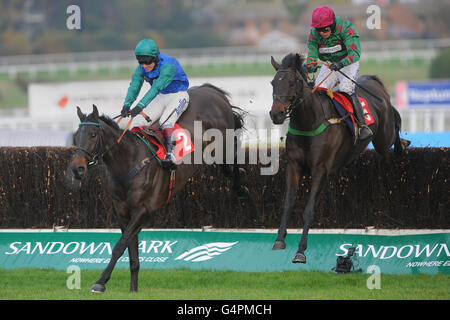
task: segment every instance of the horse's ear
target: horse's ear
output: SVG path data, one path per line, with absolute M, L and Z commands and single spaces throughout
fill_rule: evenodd
M 79 106 L 77 106 L 77 114 L 80 120 L 80 121 L 84 121 L 86 117 L 86 115 L 82 113 L 81 108 L 80 110 Z
M 271 63 L 273 67 L 274 67 L 277 72 L 280 67 L 281 67 L 279 63 L 277 63 L 273 57 L 272 55 L 271 58 Z
M 95 120 L 97 120 L 99 116 L 98 110 L 96 106 L 93 104 L 93 112 L 92 114 Z

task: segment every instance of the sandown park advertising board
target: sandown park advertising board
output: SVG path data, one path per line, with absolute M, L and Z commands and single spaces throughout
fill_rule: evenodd
M 337 258 L 348 254 L 350 248 L 354 246 L 353 264 L 355 269 L 364 272 L 371 266 L 379 266 L 381 273 L 400 274 L 425 273 L 450 273 L 450 232 L 424 233 L 393 235 L 376 235 L 360 233 L 353 234 L 337 232 L 333 233 L 311 232 L 306 253 L 307 264 L 293 264 L 291 260 L 295 254 L 300 238 L 300 233 L 288 233 L 286 240 L 287 249 L 274 251 L 270 249 L 276 237 L 276 232 L 228 232 L 218 231 L 152 230 L 139 233 L 139 249 L 141 269 L 167 269 L 186 268 L 196 270 L 229 270 L 249 272 L 297 270 L 308 270 L 331 271 L 336 265 Z M 0 234 L 0 268 L 8 269 L 19 268 L 50 268 L 66 270 L 70 266 L 76 265 L 83 269 L 103 269 L 109 261 L 113 247 L 120 237 L 120 232 L 79 231 L 61 232 L 44 231 L 36 232 L 3 230 Z M 117 264 L 119 268 L 129 268 L 129 259 L 126 251 Z

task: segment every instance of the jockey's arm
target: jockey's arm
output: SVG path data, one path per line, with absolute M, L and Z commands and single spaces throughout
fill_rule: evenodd
M 144 80 L 142 69 L 138 66 L 132 76 L 132 80 L 128 89 L 124 104 L 124 106 L 126 106 L 130 107 L 134 102 L 137 98 L 142 87 Z
M 316 32 L 312 29 L 308 38 L 307 44 L 308 50 L 308 56 L 306 60 L 306 65 L 308 69 L 309 72 L 313 72 L 317 69 L 318 55 L 318 42 L 315 33 Z
M 342 33 L 344 35 L 343 42 L 346 47 L 347 51 L 347 56 L 340 62 L 345 66 L 349 65 L 356 62 L 360 60 L 361 52 L 361 48 L 359 35 L 355 27 L 350 23 L 346 31 Z
M 176 70 L 176 66 L 169 64 L 165 64 L 167 65 L 162 66 L 159 77 L 155 79 L 151 87 L 137 105 L 142 109 L 143 109 L 163 90 L 171 83 L 174 77 Z

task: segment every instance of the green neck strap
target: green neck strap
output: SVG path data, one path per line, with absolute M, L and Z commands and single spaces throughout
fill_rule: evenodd
M 290 134 L 303 136 L 310 136 L 310 137 L 319 135 L 321 133 L 327 128 L 327 121 L 326 123 L 322 123 L 316 130 L 310 131 L 302 131 L 294 129 L 293 128 L 289 126 L 288 129 L 288 131 Z

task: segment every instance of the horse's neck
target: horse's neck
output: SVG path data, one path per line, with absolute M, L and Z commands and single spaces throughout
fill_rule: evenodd
M 135 150 L 137 146 L 132 140 L 131 136 L 126 134 L 122 139 L 119 144 L 117 141 L 122 133 L 115 129 L 108 127 L 103 134 L 103 136 L 105 147 L 109 149 L 109 152 L 106 153 L 103 158 L 104 162 L 107 167 L 110 174 L 114 177 L 120 177 L 126 175 L 129 171 L 132 163 L 134 163 L 134 158 L 138 156 L 138 152 Z
M 325 118 L 322 104 L 320 96 L 316 94 L 312 93 L 310 89 L 303 89 L 307 92 L 304 92 L 304 97 L 306 97 L 293 111 L 290 120 L 291 126 L 298 130 L 307 131 L 313 131 L 325 121 Z

